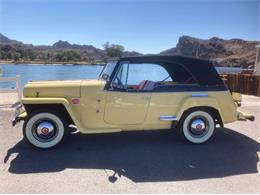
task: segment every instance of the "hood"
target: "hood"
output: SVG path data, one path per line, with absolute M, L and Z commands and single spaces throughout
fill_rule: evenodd
M 53 80 L 49 81 L 31 81 L 26 84 L 24 88 L 23 93 L 24 97 L 80 97 L 80 89 L 82 81 L 82 80 Z

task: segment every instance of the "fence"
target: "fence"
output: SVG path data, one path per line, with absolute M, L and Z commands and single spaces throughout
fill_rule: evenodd
M 3 89 L 0 88 L 0 93 L 9 93 L 16 92 L 17 94 L 17 101 L 18 103 L 21 99 L 22 97 L 22 90 L 21 81 L 21 77 L 17 75 L 16 77 L 0 77 L 0 82 L 15 82 L 16 84 L 15 88 L 11 89 L 5 89 L 1 88 Z
M 260 75 L 246 74 L 224 74 L 226 75 L 221 75 L 225 83 L 232 92 L 238 92 L 244 94 L 251 95 L 260 96 Z

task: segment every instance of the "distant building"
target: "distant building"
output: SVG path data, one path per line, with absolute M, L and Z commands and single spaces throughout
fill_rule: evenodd
M 257 45 L 256 48 L 256 57 L 255 66 L 255 70 L 256 74 L 259 74 L 260 76 L 260 45 Z

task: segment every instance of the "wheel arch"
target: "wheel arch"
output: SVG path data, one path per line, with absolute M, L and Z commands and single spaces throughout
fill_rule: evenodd
M 180 121 L 183 116 L 188 112 L 192 110 L 203 110 L 210 113 L 214 118 L 214 119 L 216 122 L 216 124 L 219 124 L 222 128 L 224 123 L 222 111 L 217 99 L 212 96 L 208 96 L 206 97 L 188 97 L 183 99 L 181 103 L 178 107 L 176 114 L 177 120 Z
M 64 117 L 68 124 L 75 124 L 70 115 L 68 111 L 65 106 L 61 103 L 49 104 L 51 103 L 48 103 L 44 104 L 24 104 L 25 109 L 27 113 L 27 117 L 28 116 L 35 112 L 43 110 L 45 111 L 48 110 L 57 112 Z
M 59 109 L 68 115 L 69 115 L 74 124 L 76 125 L 78 129 L 83 129 L 80 118 L 80 109 L 76 109 L 76 107 L 72 107 L 68 99 L 64 98 L 50 98 L 48 97 L 40 98 L 26 97 L 22 99 L 22 103 L 25 107 L 31 107 L 28 109 L 34 110 L 38 108 L 42 109 L 51 108 L 55 109 L 57 106 L 58 105 Z M 51 107 L 46 107 L 49 106 Z
M 179 121 L 181 121 L 183 118 L 184 117 L 189 113 L 196 111 L 204 111 L 210 114 L 211 114 L 214 119 L 216 124 L 218 124 L 222 127 L 224 126 L 221 116 L 219 112 L 219 110 L 214 107 L 208 106 L 196 106 L 194 107 L 188 108 L 183 111 L 180 117 Z

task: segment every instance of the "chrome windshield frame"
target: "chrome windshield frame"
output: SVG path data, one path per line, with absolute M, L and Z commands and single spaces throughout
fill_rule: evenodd
M 119 60 L 109 60 L 106 64 L 106 66 L 105 64 L 101 71 L 98 77 L 98 79 L 103 80 L 102 76 L 106 67 L 107 67 L 109 63 L 114 63 L 114 67 L 109 76 L 110 78 L 116 68 L 117 64 L 118 64 Z

